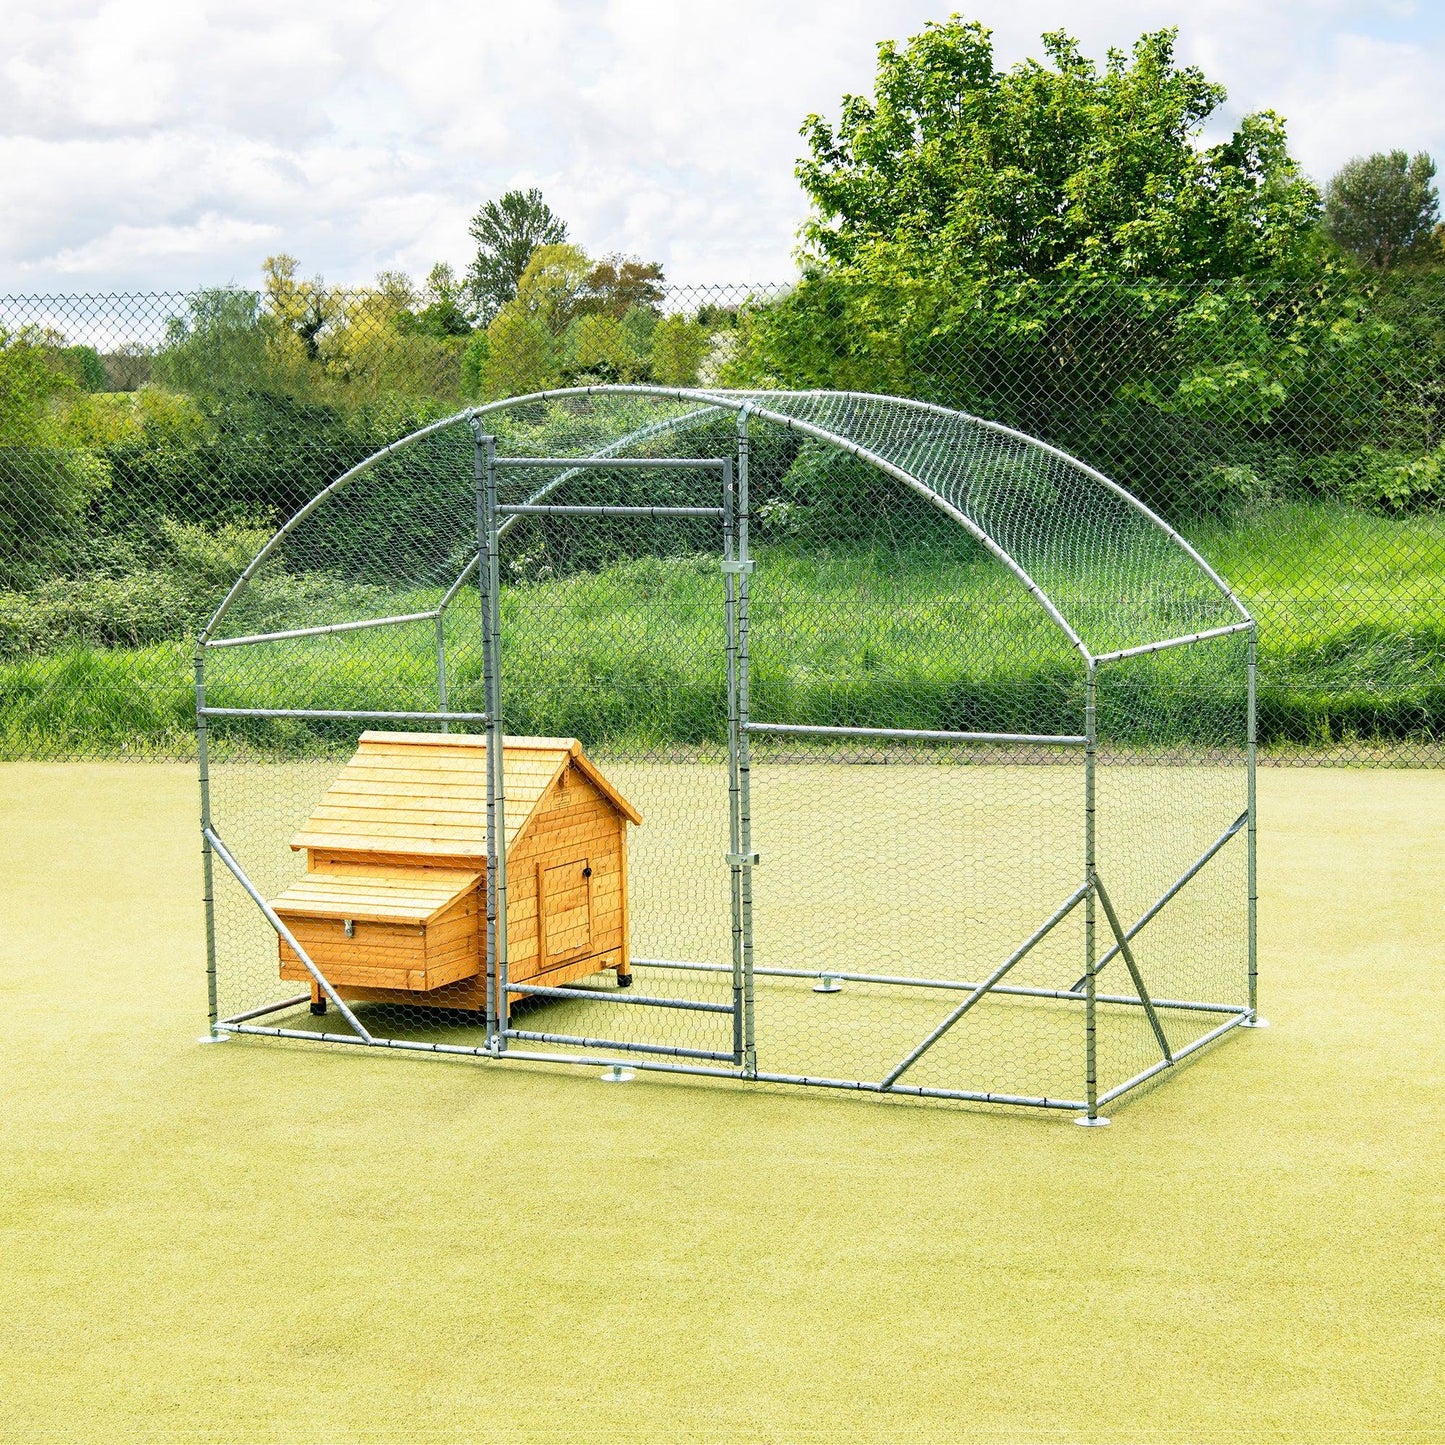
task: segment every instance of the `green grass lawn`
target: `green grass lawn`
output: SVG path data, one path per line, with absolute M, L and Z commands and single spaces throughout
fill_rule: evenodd
M 0 1114 L 0 1437 L 9 1440 L 418 1441 L 1426 1441 L 1440 1439 L 1445 1078 L 1440 1070 L 1444 773 L 1271 770 L 1261 778 L 1263 1032 L 1235 1036 L 1091 1132 L 1060 1118 L 875 1102 L 646 1077 L 616 1088 L 574 1071 L 453 1063 L 246 1041 L 200 1048 L 205 1010 L 193 777 L 184 765 L 10 764 L 0 771 L 0 937 L 6 1102 Z

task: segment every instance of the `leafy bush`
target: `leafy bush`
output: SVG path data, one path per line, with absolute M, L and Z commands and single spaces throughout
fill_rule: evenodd
M 133 647 L 194 634 L 268 535 L 267 530 L 227 524 L 215 530 L 163 518 L 160 545 L 152 550 L 151 565 L 137 565 L 135 554 L 122 545 L 111 552 L 111 570 L 48 579 L 27 591 L 0 591 L 0 654 L 47 653 L 72 643 Z

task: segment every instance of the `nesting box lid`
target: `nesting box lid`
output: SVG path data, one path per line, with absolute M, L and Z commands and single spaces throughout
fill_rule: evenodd
M 369 731 L 362 733 L 357 750 L 291 843 L 293 848 L 382 852 L 389 854 L 486 860 L 486 739 L 470 735 Z M 540 802 L 569 766 L 579 769 L 625 819 L 638 824 L 642 818 L 586 757 L 576 738 L 507 737 L 504 741 L 505 845 L 509 852 Z
M 427 923 L 477 886 L 485 874 L 439 868 L 413 868 L 403 872 L 352 874 L 319 871 L 306 873 L 272 903 L 278 913 L 316 918 L 337 918 L 378 922 Z

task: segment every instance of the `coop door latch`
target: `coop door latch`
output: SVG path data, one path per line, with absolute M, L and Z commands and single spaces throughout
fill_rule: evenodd
M 760 862 L 760 853 L 753 852 L 744 854 L 740 853 L 729 853 L 725 855 L 726 862 L 732 866 L 745 867 L 757 866 Z

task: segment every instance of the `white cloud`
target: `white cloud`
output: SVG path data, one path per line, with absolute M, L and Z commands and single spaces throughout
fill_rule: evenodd
M 671 5 L 652 0 L 415 0 L 404 6 L 377 0 L 248 0 L 244 7 L 215 0 L 12 0 L 0 41 L 0 168 L 7 194 L 0 220 L 0 291 L 172 287 L 256 278 L 263 255 L 284 248 L 335 280 L 364 281 L 385 265 L 423 272 L 433 259 L 466 260 L 468 218 L 482 200 L 514 185 L 538 184 L 584 245 L 660 258 L 678 282 L 782 280 L 806 204 L 793 176 L 801 118 L 812 110 L 836 115 L 841 93 L 869 89 L 878 39 L 905 38 L 952 7 L 913 0 L 701 0 Z M 1063 0 L 976 0 L 971 12 L 993 25 L 1000 64 L 1038 53 L 1041 30 L 1068 27 L 1092 55 L 1179 19 L 1181 55 L 1230 87 L 1225 128 L 1245 110 L 1270 105 L 1286 114 L 1297 154 L 1321 179 L 1356 151 L 1390 147 L 1441 149 L 1445 131 L 1431 92 L 1445 46 L 1431 8 L 1401 0 L 1198 0 L 1183 14 L 1174 0 L 1100 0 L 1086 7 Z

